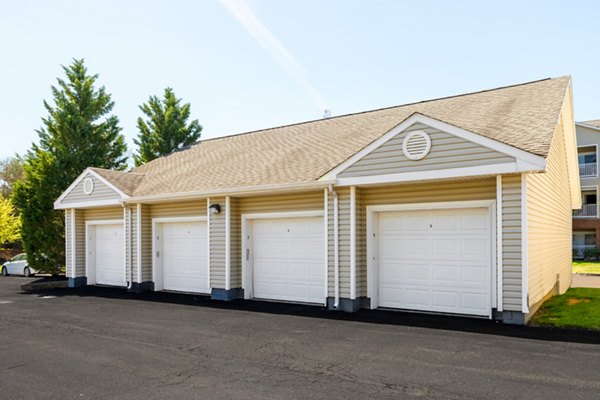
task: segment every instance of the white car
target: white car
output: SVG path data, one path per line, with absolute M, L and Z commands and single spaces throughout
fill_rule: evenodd
M 17 255 L 3 265 L 1 272 L 3 276 L 12 275 L 22 275 L 26 277 L 32 276 L 38 272 L 30 266 L 29 268 L 27 261 L 27 257 L 25 253 L 22 253 Z

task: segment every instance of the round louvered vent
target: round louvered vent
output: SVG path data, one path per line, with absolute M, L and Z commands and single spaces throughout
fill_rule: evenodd
M 402 145 L 403 154 L 408 158 L 412 160 L 419 160 L 423 158 L 428 154 L 431 149 L 431 140 L 428 134 L 423 131 L 419 131 L 410 132 L 404 139 Z
M 94 188 L 94 183 L 92 179 L 90 178 L 86 178 L 83 183 L 83 190 L 86 195 L 90 195 L 93 192 Z

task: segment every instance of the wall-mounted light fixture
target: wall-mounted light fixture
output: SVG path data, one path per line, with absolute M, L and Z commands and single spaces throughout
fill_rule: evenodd
M 209 212 L 212 214 L 219 214 L 221 211 L 221 206 L 218 204 L 210 204 L 209 208 Z

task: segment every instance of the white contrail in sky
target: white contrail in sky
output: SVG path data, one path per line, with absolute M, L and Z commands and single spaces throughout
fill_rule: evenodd
M 309 81 L 303 68 L 299 62 L 295 58 L 256 16 L 250 7 L 246 4 L 244 0 L 219 0 L 222 5 L 228 10 L 269 54 L 277 62 L 289 73 L 292 78 L 304 88 L 314 104 L 322 111 L 328 108 L 325 101 L 322 97 Z

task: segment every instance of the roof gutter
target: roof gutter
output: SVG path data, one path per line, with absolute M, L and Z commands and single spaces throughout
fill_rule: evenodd
M 170 193 L 142 196 L 133 196 L 120 201 L 126 204 L 131 203 L 143 202 L 145 203 L 160 202 L 166 200 L 187 200 L 210 197 L 223 196 L 245 196 L 261 194 L 268 194 L 283 193 L 314 189 L 316 190 L 326 188 L 330 185 L 335 184 L 337 180 L 330 180 L 328 181 L 315 181 L 291 184 L 284 184 L 266 185 L 250 187 L 242 187 L 223 189 L 216 189 L 199 191 L 195 191 L 179 193 Z

